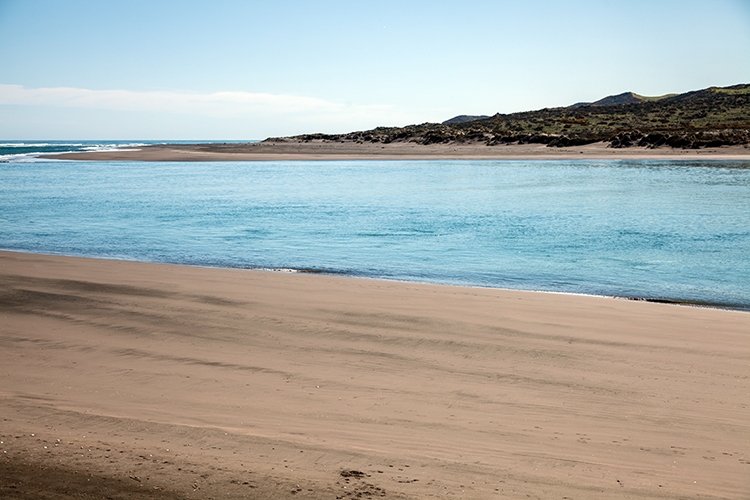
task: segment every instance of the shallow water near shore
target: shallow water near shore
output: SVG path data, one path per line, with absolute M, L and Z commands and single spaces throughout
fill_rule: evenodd
M 539 161 L 447 160 L 443 161 L 336 161 L 168 163 L 45 161 L 0 164 L 0 248 L 8 250 L 222 267 L 283 269 L 422 282 L 618 296 L 706 304 L 750 310 L 750 161 L 576 160 Z

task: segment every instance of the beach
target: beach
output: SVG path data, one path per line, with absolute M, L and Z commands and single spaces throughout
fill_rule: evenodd
M 187 498 L 513 498 L 744 499 L 750 489 L 750 313 L 587 296 L 433 285 L 320 275 L 210 268 L 0 252 L 0 339 L 3 351 L 0 415 L 0 498 Z
M 295 141 L 288 139 L 280 142 L 181 144 L 156 145 L 110 151 L 81 152 L 40 156 L 46 159 L 112 161 L 187 161 L 191 162 L 220 161 L 277 161 L 300 160 L 400 160 L 459 159 L 523 159 L 527 160 L 586 159 L 699 159 L 709 158 L 727 160 L 745 160 L 750 158 L 750 149 L 745 146 L 730 146 L 700 149 L 650 148 L 641 147 L 613 148 L 603 142 L 573 147 L 548 147 L 543 144 L 515 144 L 488 146 L 483 143 L 457 143 L 424 145 L 411 142 L 371 143 L 325 141 L 321 140 Z

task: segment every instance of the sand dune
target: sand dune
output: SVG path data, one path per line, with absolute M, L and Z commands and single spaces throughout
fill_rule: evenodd
M 78 498 L 86 491 L 113 498 L 483 498 L 746 499 L 750 487 L 750 313 L 590 297 L 428 285 L 323 276 L 187 267 L 1 252 L 0 257 L 0 377 L 0 498 Z

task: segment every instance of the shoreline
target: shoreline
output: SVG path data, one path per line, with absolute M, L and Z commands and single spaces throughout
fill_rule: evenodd
M 0 338 L 4 351 L 0 397 L 0 497 L 31 498 L 54 491 L 58 498 L 73 498 L 89 484 L 132 498 L 378 498 L 393 499 L 505 497 L 651 499 L 661 498 L 740 499 L 748 492 L 750 409 L 747 404 L 750 315 L 741 312 L 578 295 L 423 284 L 300 273 L 283 273 L 45 255 L 2 251 L 0 255 Z M 37 491 L 31 488 L 41 467 L 50 472 Z
M 212 143 L 202 144 L 165 144 L 113 151 L 80 152 L 38 156 L 43 159 L 101 161 L 151 161 L 155 162 L 174 161 L 186 162 L 215 161 L 263 161 L 370 160 L 533 160 L 579 159 L 596 160 L 608 159 L 637 160 L 660 159 L 668 160 L 683 159 L 750 160 L 750 147 L 738 146 L 691 150 L 664 148 L 653 149 L 638 147 L 614 149 L 606 143 L 596 143 L 583 146 L 557 148 L 539 144 L 519 144 L 488 146 L 481 144 L 444 144 L 420 145 L 413 143 L 348 143 L 321 141 L 304 142 L 263 142 L 240 144 L 231 143 L 227 144 Z
M 187 263 L 183 262 L 158 262 L 143 260 L 132 260 L 90 255 L 74 255 L 59 253 L 35 252 L 0 248 L 0 254 L 4 252 L 33 255 L 70 258 L 102 260 L 116 262 L 125 262 L 160 265 L 193 267 L 203 269 L 231 270 L 268 273 L 314 275 L 360 280 L 369 280 L 418 285 L 457 287 L 470 289 L 493 290 L 527 293 L 554 294 L 632 301 L 686 307 L 706 308 L 720 310 L 750 313 L 750 305 L 732 303 L 714 302 L 702 300 L 641 295 L 626 295 L 604 294 L 525 288 L 511 288 L 478 284 L 455 283 L 448 281 L 415 281 L 404 279 L 368 275 L 351 272 L 309 268 L 277 268 L 242 266 L 235 266 L 231 267 L 216 265 Z

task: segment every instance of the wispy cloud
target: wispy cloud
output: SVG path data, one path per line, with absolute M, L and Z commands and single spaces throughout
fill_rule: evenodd
M 350 121 L 358 118 L 367 120 L 378 119 L 394 119 L 398 113 L 390 105 L 356 105 L 334 102 L 312 97 L 278 94 L 239 92 L 226 92 L 206 93 L 151 91 L 143 92 L 124 90 L 96 90 L 65 87 L 43 88 L 26 88 L 20 85 L 0 84 L 0 104 L 14 105 L 44 106 L 117 110 L 179 113 L 217 117 L 250 117 L 269 116 L 280 117 L 287 116 L 294 119 L 305 117 L 318 116 L 328 122 L 340 120 Z

